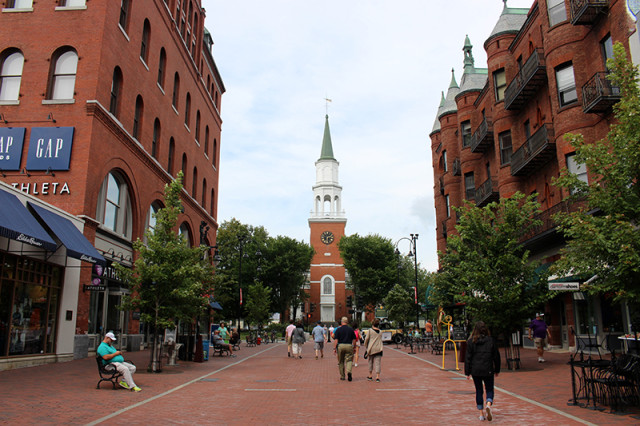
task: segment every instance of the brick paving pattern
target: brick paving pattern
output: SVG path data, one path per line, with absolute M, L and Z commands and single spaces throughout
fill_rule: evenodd
M 286 358 L 286 345 L 279 343 L 248 348 L 243 345 L 236 358 L 212 357 L 204 363 L 182 362 L 177 366 L 166 366 L 161 374 L 146 373 L 149 352 L 134 352 L 126 355 L 139 367 L 134 379 L 144 391 L 135 393 L 121 389 L 113 390 L 110 383 L 102 383 L 100 390 L 96 389 L 98 378 L 94 357 L 70 362 L 0 372 L 0 424 L 95 424 L 104 423 L 149 424 L 222 424 L 237 425 L 260 424 L 403 424 L 478 424 L 473 383 L 466 380 L 462 374 L 464 364 L 460 363 L 460 372 L 452 371 L 456 365 L 452 354 L 447 353 L 446 370 L 440 368 L 442 357 L 425 352 L 411 355 L 405 347 L 385 346 L 380 383 L 366 381 L 367 363 L 361 357 L 352 382 L 340 381 L 335 357 L 327 350 L 324 359 L 314 360 L 312 344 L 304 344 L 302 360 Z M 515 372 L 503 371 L 497 379 L 493 424 L 639 424 L 638 412 L 619 415 L 566 405 L 571 396 L 570 370 L 567 364 L 569 354 L 547 353 L 545 364 L 537 364 L 534 350 L 522 350 L 523 369 Z

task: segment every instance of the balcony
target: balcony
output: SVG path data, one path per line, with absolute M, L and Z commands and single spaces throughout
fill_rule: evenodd
M 505 109 L 510 110 L 518 110 L 537 92 L 539 88 L 545 84 L 546 78 L 546 70 L 543 49 L 539 48 L 533 52 L 519 72 L 505 90 Z
M 553 138 L 553 129 L 551 124 L 545 124 L 535 133 L 517 150 L 511 155 L 511 176 L 527 176 L 532 172 L 538 169 L 552 158 L 556 156 L 556 150 L 555 143 L 551 141 Z
M 607 78 L 608 72 L 598 72 L 582 87 L 583 109 L 584 113 L 600 113 L 609 111 L 614 104 L 618 102 L 621 98 L 620 90 L 617 86 L 613 86 L 611 81 Z
M 443 194 L 444 194 L 445 190 L 444 177 L 440 177 L 439 180 L 439 185 L 440 193 Z
M 479 187 L 475 191 L 475 198 L 477 207 L 482 207 L 494 201 L 499 201 L 499 193 L 496 187 L 493 183 L 491 178 L 489 178 Z
M 545 236 L 549 237 L 551 233 L 556 232 L 557 224 L 553 217 L 559 212 L 567 213 L 576 211 L 580 208 L 584 207 L 585 203 L 584 201 L 563 200 L 557 204 L 544 210 L 533 218 L 542 222 L 539 225 L 530 230 L 527 234 L 522 235 L 520 239 L 521 244 L 528 241 L 533 245 L 536 241 L 533 240 L 544 240 Z
M 571 14 L 571 21 L 572 25 L 593 25 L 608 8 L 608 0 L 570 0 Z
M 452 164 L 452 174 L 455 176 L 461 176 L 461 163 L 459 158 L 455 158 Z
M 472 136 L 470 146 L 471 151 L 475 153 L 480 153 L 484 152 L 490 148 L 493 144 L 493 134 L 492 123 L 485 118 L 482 122 L 478 127 Z

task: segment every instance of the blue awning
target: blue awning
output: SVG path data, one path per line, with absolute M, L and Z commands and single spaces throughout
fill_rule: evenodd
M 94 264 L 98 263 L 103 265 L 107 264 L 105 260 L 71 221 L 55 213 L 28 201 L 28 205 L 50 230 L 61 242 L 67 248 L 67 255 L 74 258 Z
M 16 195 L 0 190 L 0 224 L 0 236 L 12 239 L 54 252 L 56 251 L 57 245 L 45 230 L 29 212 Z
M 217 310 L 223 310 L 223 309 L 219 303 L 215 301 L 212 302 L 211 301 L 209 305 L 212 309 Z

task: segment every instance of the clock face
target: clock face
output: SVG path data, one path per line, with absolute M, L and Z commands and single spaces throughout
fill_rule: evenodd
M 331 244 L 334 240 L 334 236 L 333 233 L 329 231 L 326 231 L 322 233 L 320 238 L 323 243 L 329 245 L 327 244 Z

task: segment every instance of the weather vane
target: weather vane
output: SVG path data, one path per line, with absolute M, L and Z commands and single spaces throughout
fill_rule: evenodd
M 325 100 L 325 105 L 326 113 L 328 116 L 328 104 L 333 101 L 332 100 L 326 97 L 324 98 Z

